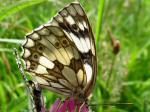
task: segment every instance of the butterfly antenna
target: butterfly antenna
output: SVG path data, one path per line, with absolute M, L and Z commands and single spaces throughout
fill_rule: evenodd
M 25 81 L 25 84 L 29 83 L 28 82 L 28 80 L 25 74 L 24 67 L 22 66 L 21 59 L 18 52 L 16 48 L 14 48 L 14 54 L 16 59 L 16 63 L 17 63 L 19 69 L 24 81 Z
M 25 84 L 27 93 L 30 97 L 31 103 L 34 104 L 34 101 L 32 97 L 32 93 L 33 93 L 31 89 L 30 88 L 29 80 L 27 78 L 25 74 L 24 68 L 21 62 L 21 59 L 18 52 L 16 48 L 14 48 L 14 53 L 16 60 L 16 62 L 17 64 L 21 74 Z

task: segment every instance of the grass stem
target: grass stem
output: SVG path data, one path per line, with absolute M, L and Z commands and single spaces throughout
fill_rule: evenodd
M 10 43 L 19 44 L 23 44 L 24 40 L 18 39 L 6 39 L 0 38 L 0 43 Z
M 97 24 L 96 29 L 96 44 L 98 47 L 98 41 L 99 43 L 101 29 L 102 23 L 103 13 L 105 2 L 105 0 L 99 0 L 98 13 L 98 17 L 97 22 L 96 26 Z

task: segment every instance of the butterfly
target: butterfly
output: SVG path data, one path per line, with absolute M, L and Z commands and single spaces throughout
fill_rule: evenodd
M 81 102 L 85 102 L 91 94 L 96 81 L 97 67 L 96 51 L 95 40 L 87 16 L 80 3 L 76 2 L 72 2 L 61 10 L 47 23 L 34 30 L 30 33 L 26 35 L 26 41 L 23 46 L 23 54 L 22 56 L 25 63 L 26 69 L 36 81 L 41 88 L 44 88 L 67 97 L 72 97 L 76 98 Z

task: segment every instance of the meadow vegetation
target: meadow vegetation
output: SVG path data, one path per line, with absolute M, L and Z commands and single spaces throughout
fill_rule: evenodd
M 150 9 L 149 11 L 150 4 L 150 0 L 80 0 L 80 1 L 86 12 L 88 17 L 96 39 L 97 49 L 98 67 L 98 71 L 96 85 L 92 95 L 92 98 L 89 103 L 93 111 L 98 112 L 150 112 Z M 28 108 L 29 104 L 23 80 L 19 71 L 17 67 L 13 53 L 13 48 L 17 48 L 21 53 L 20 41 L 24 39 L 25 35 L 30 32 L 34 29 L 50 20 L 56 13 L 68 3 L 72 2 L 72 0 L 4 0 L 0 0 L 0 112 L 28 112 Z M 49 108 L 56 98 L 61 97 L 47 90 L 44 90 L 44 96 L 46 96 L 46 107 Z M 111 42 L 112 42 L 112 38 L 120 42 L 120 48 L 119 53 L 113 53 L 114 47 Z

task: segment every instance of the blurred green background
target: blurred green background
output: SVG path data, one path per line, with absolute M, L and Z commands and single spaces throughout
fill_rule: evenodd
M 80 0 L 80 1 L 86 12 L 92 27 L 97 43 L 98 71 L 98 75 L 97 79 L 96 86 L 93 92 L 93 96 L 89 103 L 96 105 L 90 106 L 94 112 L 150 112 L 150 8 L 150 0 Z M 28 104 L 27 95 L 25 89 L 24 83 L 16 64 L 14 56 L 12 50 L 15 46 L 21 52 L 20 44 L 18 44 L 20 39 L 24 39 L 25 34 L 31 32 L 35 28 L 47 22 L 52 17 L 62 8 L 73 0 L 0 0 L 0 112 L 28 112 Z M 46 96 L 46 105 L 48 109 L 58 96 L 46 90 L 44 92 L 44 96 Z M 111 36 L 120 41 L 120 51 L 116 56 L 113 52 L 113 47 L 111 44 Z M 12 39 L 17 39 L 13 44 Z M 123 103 L 133 103 L 131 104 L 121 104 Z M 4 39 L 8 39 L 4 43 Z

